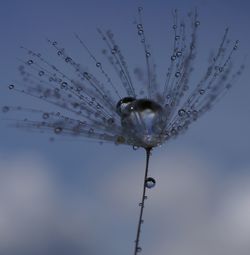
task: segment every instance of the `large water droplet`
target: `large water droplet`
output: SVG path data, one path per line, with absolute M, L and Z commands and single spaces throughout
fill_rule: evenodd
M 160 105 L 153 101 L 148 99 L 140 99 L 136 100 L 134 99 L 128 98 L 128 100 L 120 101 L 118 103 L 118 109 L 121 109 L 121 106 L 125 106 L 119 111 L 121 114 L 121 123 L 124 130 L 131 139 L 134 145 L 141 147 L 151 147 L 156 146 L 160 143 L 162 138 L 161 134 L 164 127 L 166 123 L 166 114 L 164 110 Z
M 155 187 L 156 183 L 155 179 L 151 177 L 148 177 L 145 182 L 145 184 L 146 188 L 150 189 L 154 187 Z

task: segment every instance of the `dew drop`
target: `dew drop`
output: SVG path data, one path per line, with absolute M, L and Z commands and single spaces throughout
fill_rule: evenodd
M 101 63 L 99 62 L 97 62 L 96 65 L 96 67 L 99 67 L 97 68 L 101 67 Z
M 178 77 L 176 78 L 180 77 L 181 73 L 180 72 L 176 72 L 175 75 L 175 77 Z
M 140 29 L 144 28 L 143 27 L 142 24 L 137 24 L 137 28 Z
M 48 119 L 49 118 L 49 114 L 47 113 L 43 113 L 43 116 L 42 114 L 43 119 Z
M 177 131 L 174 127 L 171 131 L 171 135 L 176 136 L 177 135 Z
M 65 62 L 69 63 L 72 59 L 70 57 L 66 57 L 65 60 Z
M 177 51 L 176 54 L 177 58 L 178 57 L 182 56 L 182 52 L 181 51 Z
M 39 73 L 39 76 L 43 76 L 45 74 L 44 71 L 39 71 L 38 75 Z
M 202 95 L 206 92 L 205 91 L 204 89 L 200 89 L 199 91 L 200 95 Z
M 87 78 L 85 79 L 90 80 L 90 76 L 88 72 L 84 72 L 83 74 L 84 78 Z
M 155 187 L 156 183 L 155 179 L 151 177 L 148 177 L 145 182 L 145 184 L 146 188 L 150 189 L 154 187 Z
M 200 24 L 200 21 L 197 20 L 195 23 L 195 25 L 197 28 Z
M 68 82 L 62 82 L 61 87 L 62 89 L 66 89 L 68 84 L 66 83 Z
M 132 102 L 136 100 L 135 98 L 131 97 L 127 97 L 123 98 L 119 101 L 118 102 L 116 106 L 116 110 L 118 114 L 121 114 L 119 115 L 123 114 L 124 111 L 127 106 Z
M 14 89 L 15 86 L 12 84 L 7 87 L 11 90 Z
M 146 53 L 146 57 L 150 57 L 151 55 L 151 53 L 147 51 Z
M 136 251 L 139 252 L 143 251 L 142 250 L 142 248 L 141 247 L 137 247 Z
M 138 146 L 134 145 L 133 146 L 133 150 L 138 150 L 140 148 Z
M 62 132 L 62 128 L 60 127 L 55 127 L 54 130 L 55 133 L 58 134 Z
M 173 56 L 172 54 L 171 59 L 173 62 L 176 58 L 176 56 L 174 55 Z
M 139 30 L 138 31 L 138 35 L 141 35 L 145 32 L 141 29 Z
M 184 109 L 180 109 L 178 112 L 178 114 L 181 118 L 182 117 L 186 115 L 186 111 Z
M 176 41 L 180 39 L 180 36 L 175 36 L 175 39 Z
M 27 63 L 29 65 L 33 64 L 33 60 L 28 60 Z

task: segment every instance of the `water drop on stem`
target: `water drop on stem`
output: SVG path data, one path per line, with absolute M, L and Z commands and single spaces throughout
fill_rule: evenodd
M 142 249 L 139 244 L 141 231 L 141 227 L 144 221 L 142 220 L 144 208 L 144 204 L 146 197 L 146 184 L 145 186 L 147 179 L 148 181 L 148 172 L 149 160 L 151 153 L 152 148 L 150 147 L 146 148 L 145 147 L 146 153 L 146 165 L 144 179 L 143 192 L 141 202 L 139 219 L 137 229 L 136 239 L 135 242 L 134 255 L 137 255 Z M 151 178 L 150 176 L 149 178 Z

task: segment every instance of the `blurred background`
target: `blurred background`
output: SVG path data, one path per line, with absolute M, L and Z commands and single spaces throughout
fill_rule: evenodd
M 133 254 L 133 250 L 139 211 L 138 205 L 141 195 L 145 162 L 144 150 L 134 151 L 131 147 L 87 142 L 81 139 L 57 137 L 54 142 L 49 142 L 50 134 L 29 133 L 19 129 L 9 128 L 1 112 L 0 133 L 0 255 L 62 254 L 110 255 L 115 254 L 124 255 Z M 148 192 L 141 241 L 143 255 L 171 255 L 225 255 L 248 255 L 250 248 L 250 137 L 250 114 L 249 60 L 246 60 L 246 70 L 226 96 L 213 109 L 192 125 L 186 134 L 154 150 L 150 164 L 150 173 L 157 181 L 156 187 Z M 152 46 L 154 59 L 156 60 L 159 80 L 164 80 L 164 72 L 169 62 L 172 37 L 172 20 L 171 11 L 177 8 L 183 18 L 191 10 L 198 9 L 200 23 L 198 41 L 198 51 L 193 80 L 198 81 L 207 66 L 209 54 L 217 48 L 226 27 L 230 28 L 230 38 L 240 40 L 240 47 L 234 57 L 235 66 L 240 65 L 249 52 L 250 3 L 246 0 L 196 0 L 142 1 L 52 0 L 34 1 L 28 0 L 0 0 L 0 31 L 1 35 L 0 52 L 0 105 L 20 105 L 43 109 L 44 102 L 39 102 L 26 96 L 11 92 L 7 86 L 20 80 L 17 69 L 22 53 L 20 46 L 24 46 L 47 55 L 51 62 L 56 57 L 44 38 L 58 41 L 67 49 L 81 58 L 81 49 L 73 34 L 78 33 L 85 42 L 99 57 L 103 44 L 95 28 L 111 29 L 124 53 L 131 73 L 136 66 L 144 66 L 144 55 L 133 22 L 136 15 L 138 6 L 143 6 L 147 37 Z M 83 52 L 82 63 L 86 67 L 94 64 Z

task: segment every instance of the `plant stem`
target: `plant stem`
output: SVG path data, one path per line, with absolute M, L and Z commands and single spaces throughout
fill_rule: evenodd
M 143 190 L 141 202 L 139 205 L 140 207 L 140 211 L 139 222 L 138 222 L 136 238 L 135 243 L 134 255 L 137 255 L 142 249 L 139 245 L 140 238 L 141 228 L 143 221 L 142 217 L 143 215 L 145 199 L 147 198 L 145 194 L 146 194 L 146 182 L 148 175 L 148 169 L 150 154 L 152 148 L 145 148 L 146 152 L 146 164 L 144 180 L 143 186 Z

